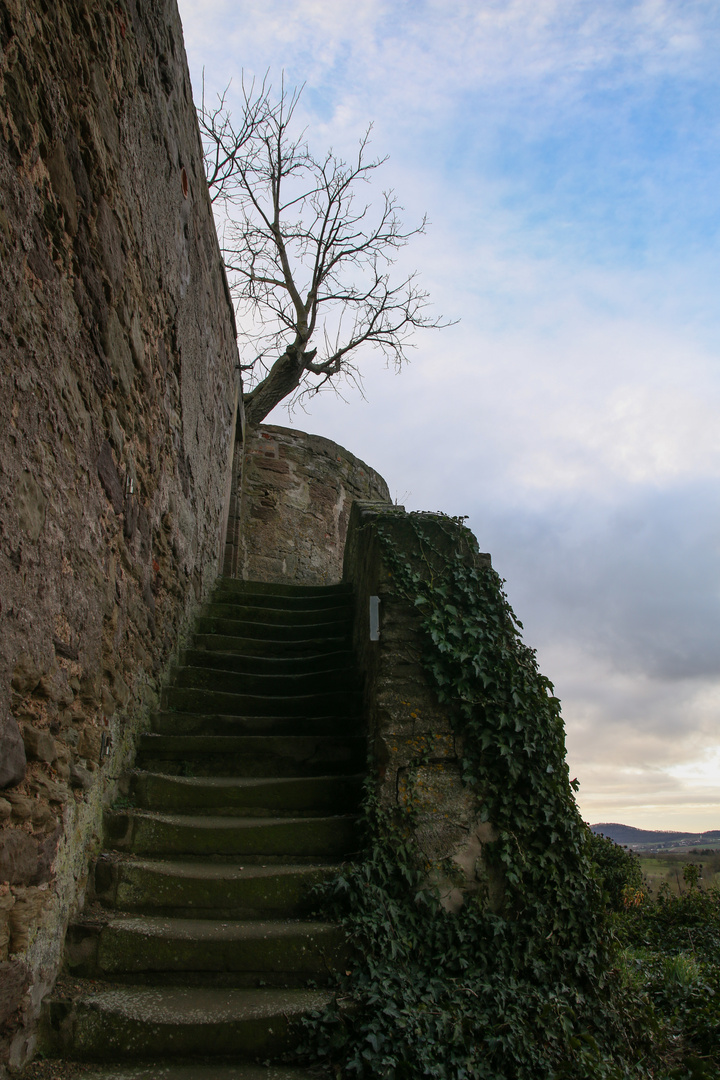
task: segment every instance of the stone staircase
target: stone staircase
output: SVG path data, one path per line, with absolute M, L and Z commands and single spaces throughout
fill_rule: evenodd
M 126 796 L 105 819 L 106 849 L 95 864 L 93 889 L 84 913 L 67 931 L 65 974 L 45 1012 L 46 1051 L 66 1059 L 113 1063 L 105 1077 L 289 1078 L 304 1075 L 293 1070 L 239 1064 L 275 1059 L 293 1048 L 297 1035 L 293 1021 L 328 1001 L 331 972 L 344 958 L 340 928 L 311 916 L 310 887 L 328 877 L 356 847 L 356 817 L 366 759 L 360 688 L 350 649 L 352 597 L 346 586 L 308 587 L 250 583 L 221 579 L 154 719 L 152 732 L 141 736 L 135 768 L 124 781 Z

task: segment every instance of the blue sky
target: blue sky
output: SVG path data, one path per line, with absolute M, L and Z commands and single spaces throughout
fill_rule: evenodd
M 720 312 L 718 301 L 720 206 L 720 8 L 714 0 L 425 0 L 355 0 L 265 0 L 179 0 L 196 97 L 203 67 L 209 96 L 246 75 L 305 86 L 300 113 L 312 146 L 349 155 L 370 121 L 375 154 L 390 156 L 379 179 L 397 192 L 410 224 L 429 214 L 429 231 L 402 252 L 399 270 L 417 269 L 439 313 L 461 320 L 448 331 L 418 334 L 411 364 L 396 376 L 371 353 L 363 362 L 365 399 L 348 387 L 343 399 L 324 394 L 290 417 L 280 408 L 270 419 L 334 438 L 379 470 L 404 505 L 464 515 L 507 582 L 508 594 L 563 703 L 571 771 L 580 778 L 579 804 L 586 819 L 660 828 L 720 828 Z

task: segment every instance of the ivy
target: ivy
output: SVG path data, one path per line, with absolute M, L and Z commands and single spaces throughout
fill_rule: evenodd
M 534 651 L 525 645 L 499 575 L 477 557 L 477 541 L 461 520 L 438 515 L 402 514 L 402 532 L 411 542 L 398 545 L 390 511 L 375 524 L 395 593 L 418 610 L 422 627 L 424 668 L 440 702 L 446 704 L 463 743 L 462 777 L 479 797 L 481 818 L 494 824 L 499 839 L 485 848 L 505 887 L 502 906 L 494 910 L 480 897 L 469 897 L 456 915 L 446 912 L 431 885 L 407 815 L 381 810 L 372 780 L 367 786 L 364 813 L 366 840 L 363 858 L 331 884 L 328 899 L 344 922 L 357 952 L 341 982 L 334 1006 L 312 1020 L 308 1052 L 340 1076 L 394 1080 L 435 1077 L 451 1080 L 615 1080 L 652 1075 L 649 1038 L 654 1021 L 642 995 L 622 980 L 613 965 L 612 940 L 588 830 L 580 818 L 566 764 L 563 721 L 552 683 L 539 672 Z

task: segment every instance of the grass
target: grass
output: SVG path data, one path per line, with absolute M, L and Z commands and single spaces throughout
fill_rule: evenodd
M 702 867 L 700 879 L 704 888 L 720 886 L 720 851 L 709 853 L 697 853 L 693 851 L 683 851 L 681 852 L 664 852 L 656 854 L 644 854 L 640 856 L 641 869 L 648 886 L 648 891 L 651 896 L 656 896 L 661 885 L 666 883 L 673 895 L 680 895 L 687 890 L 683 877 L 683 866 L 691 863 Z

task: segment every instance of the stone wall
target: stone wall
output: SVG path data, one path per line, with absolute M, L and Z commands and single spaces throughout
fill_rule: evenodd
M 271 425 L 265 425 L 246 433 L 236 553 L 228 552 L 228 572 L 245 579 L 267 581 L 289 581 L 308 584 L 331 584 L 341 580 L 347 524 L 352 503 L 357 499 L 390 503 L 388 485 L 376 472 L 345 449 L 325 438 Z
M 452 708 L 439 703 L 422 666 L 423 641 L 418 609 L 396 591 L 376 530 L 379 521 L 398 552 L 421 571 L 432 573 L 426 556 L 421 558 L 413 531 L 409 528 L 405 509 L 356 501 L 350 516 L 344 562 L 344 580 L 353 585 L 356 603 L 354 646 L 364 680 L 365 704 L 371 755 L 376 774 L 381 805 L 401 815 L 412 807 L 413 830 L 421 853 L 448 910 L 458 910 L 468 893 L 485 892 L 493 904 L 502 886 L 485 863 L 482 847 L 497 837 L 491 824 L 480 820 L 478 796 L 462 782 L 462 743 L 454 728 Z M 447 550 L 448 536 L 427 516 L 422 525 L 440 550 Z M 369 608 L 372 595 L 380 599 L 379 640 L 371 641 Z M 490 556 L 471 549 L 452 553 L 473 564 L 490 563 Z
M 102 812 L 191 615 L 217 576 L 227 517 L 238 393 L 234 323 L 202 168 L 201 149 L 175 0 L 0 0 L 0 752 L 0 1059 L 19 1064 L 32 1046 L 32 1019 L 57 970 L 65 923 L 82 894 L 88 853 L 99 840 Z

